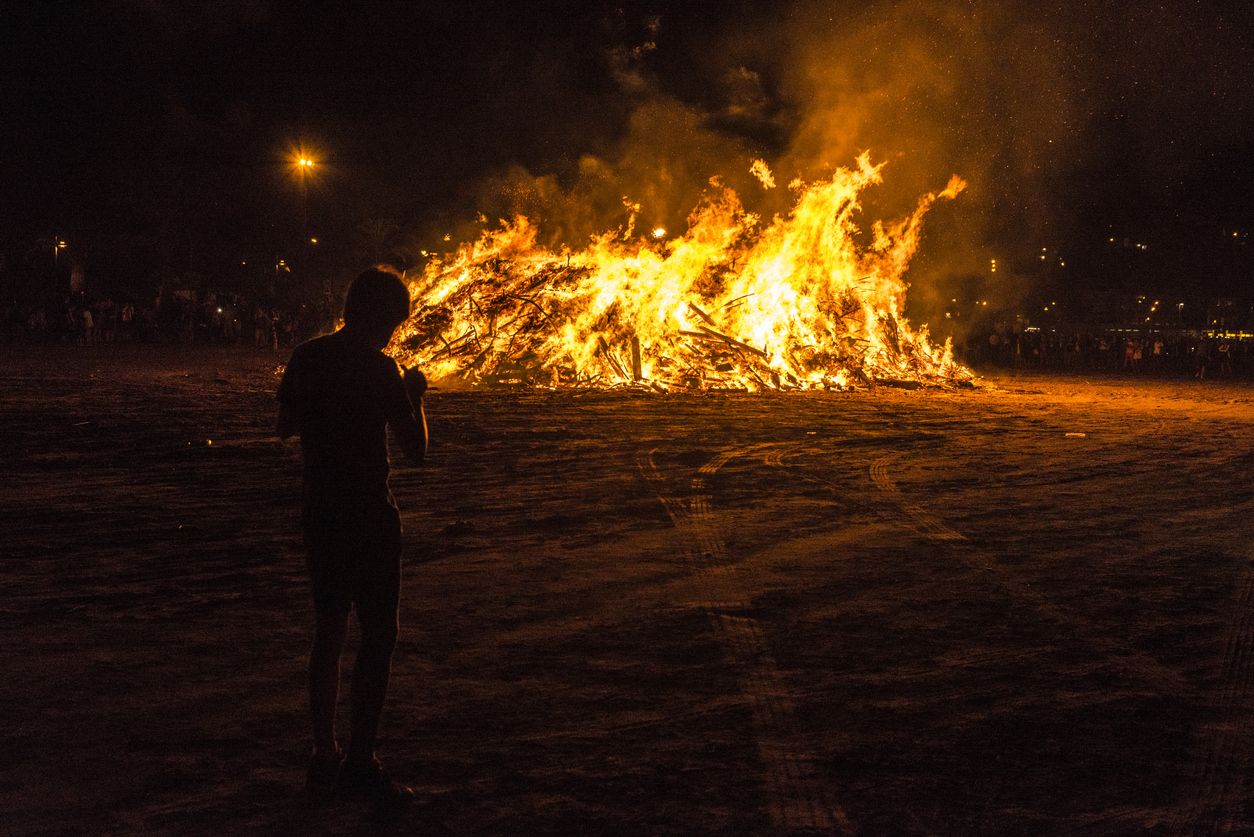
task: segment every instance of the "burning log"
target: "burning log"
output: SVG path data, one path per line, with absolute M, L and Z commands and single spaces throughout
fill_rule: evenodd
M 760 356 L 765 359 L 769 359 L 769 355 L 764 351 L 751 346 L 727 335 L 717 331 L 707 326 L 702 326 L 700 331 L 711 337 L 719 339 L 734 347 Z

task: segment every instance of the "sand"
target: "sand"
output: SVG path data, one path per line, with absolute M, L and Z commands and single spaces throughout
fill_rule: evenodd
M 380 751 L 394 773 L 417 787 L 424 804 L 388 823 L 355 804 L 310 802 L 300 793 L 308 744 L 303 685 L 311 616 L 298 531 L 299 449 L 272 437 L 276 355 L 231 349 L 106 346 L 91 349 L 6 347 L 0 357 L 0 511 L 5 529 L 0 566 L 0 833 L 267 834 L 650 835 L 836 833 L 883 834 L 1160 834 L 1254 832 L 1251 655 L 1254 651 L 1254 389 L 1243 384 L 1037 377 L 992 379 L 976 390 L 751 396 L 432 391 L 428 401 L 433 447 L 426 467 L 397 466 L 392 480 L 407 531 L 401 631 Z

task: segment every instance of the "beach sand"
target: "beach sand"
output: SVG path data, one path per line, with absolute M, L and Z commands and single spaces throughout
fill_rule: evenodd
M 102 346 L 91 349 L 6 347 L 0 355 L 0 511 L 4 529 L 0 574 L 0 833 L 196 834 L 721 835 L 810 833 L 1103 835 L 1253 832 L 1254 389 L 1245 384 L 1032 377 L 990 379 L 974 391 L 899 390 L 787 395 L 433 391 L 428 398 L 432 455 L 421 469 L 396 461 L 392 481 L 407 531 L 401 630 L 379 751 L 394 774 L 417 787 L 423 803 L 389 823 L 356 804 L 308 801 L 300 791 L 309 744 L 303 686 L 311 617 L 298 525 L 300 447 L 272 436 L 279 355 L 221 348 Z

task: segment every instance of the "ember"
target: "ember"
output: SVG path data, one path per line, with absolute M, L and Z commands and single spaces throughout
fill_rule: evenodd
M 827 182 L 790 184 L 798 197 L 791 213 L 763 225 L 759 216 L 745 209 L 738 195 L 715 180 L 682 236 L 662 241 L 665 231 L 637 237 L 633 217 L 624 229 L 596 236 L 584 250 L 555 252 L 538 245 L 536 225 L 521 215 L 435 261 L 411 284 L 417 312 L 400 330 L 389 350 L 403 362 L 421 366 L 435 380 L 459 379 L 481 385 L 572 386 L 758 390 L 773 389 L 842 389 L 869 383 L 954 384 L 970 381 L 970 373 L 954 361 L 949 345 L 934 345 L 925 328 L 912 329 L 902 314 L 907 286 L 903 276 L 918 245 L 922 218 L 937 198 L 954 198 L 966 185 L 955 176 L 942 192 L 923 195 L 912 214 L 893 223 L 874 222 L 868 244 L 860 244 L 855 219 L 862 190 L 881 181 L 880 168 L 864 153 L 853 168 L 838 168 Z M 767 189 L 775 183 L 764 161 L 755 161 L 752 171 Z

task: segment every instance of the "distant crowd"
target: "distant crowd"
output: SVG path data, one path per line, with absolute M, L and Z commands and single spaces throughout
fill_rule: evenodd
M 338 311 L 334 305 L 286 305 L 251 301 L 234 293 L 184 291 L 160 295 L 152 304 L 103 297 L 67 296 L 53 303 L 33 304 L 0 299 L 0 344 L 52 344 L 90 346 L 98 344 L 137 343 L 242 345 L 275 351 L 287 350 L 311 337 L 335 329 Z M 1154 375 L 1204 379 L 1241 378 L 1254 379 L 1254 336 L 1192 331 L 1076 330 L 1001 327 L 995 330 L 973 333 L 957 343 L 958 357 L 968 364 L 1001 368 Z
M 333 329 L 335 315 L 330 305 L 288 307 L 249 301 L 236 294 L 206 292 L 196 294 L 185 292 L 161 296 L 152 304 L 109 298 L 64 297 L 55 303 L 24 304 L 11 300 L 0 301 L 0 344 L 54 344 L 87 346 L 117 343 L 193 343 L 250 346 L 275 350 L 287 349 L 312 336 Z
M 1082 331 L 1028 329 L 1024 330 L 1002 329 L 993 332 L 970 336 L 963 347 L 968 363 L 998 366 L 1003 368 L 1124 373 L 1199 378 L 1254 378 L 1254 337 L 1207 332 L 1137 332 L 1119 329 Z

